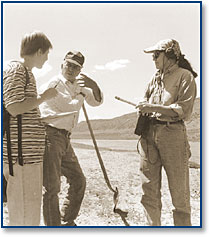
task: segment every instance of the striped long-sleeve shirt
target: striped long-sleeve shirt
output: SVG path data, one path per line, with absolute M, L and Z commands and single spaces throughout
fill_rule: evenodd
M 37 92 L 36 83 L 32 73 L 28 68 L 29 81 L 26 86 L 26 73 L 24 68 L 20 62 L 12 61 L 6 65 L 3 74 L 3 102 L 6 108 L 10 105 L 14 103 L 21 102 L 28 98 L 37 97 Z M 41 162 L 43 158 L 44 149 L 45 143 L 45 131 L 43 126 L 40 121 L 40 113 L 38 107 L 23 114 L 22 115 L 22 150 L 24 163 L 30 163 Z M 16 117 L 11 116 L 10 122 L 11 138 L 11 144 L 13 164 L 17 161 L 18 153 L 18 140 L 17 121 Z M 7 162 L 7 148 L 6 135 L 3 138 L 3 158 L 4 162 Z

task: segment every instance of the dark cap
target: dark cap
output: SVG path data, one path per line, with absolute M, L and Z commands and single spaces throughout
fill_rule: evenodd
M 80 52 L 76 51 L 71 51 L 67 53 L 64 59 L 64 60 L 77 65 L 81 67 L 83 66 L 85 58 L 84 57 Z

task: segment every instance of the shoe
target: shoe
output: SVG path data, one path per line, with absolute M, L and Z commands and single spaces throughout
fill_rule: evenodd
M 176 211 L 173 211 L 174 226 L 192 226 L 191 221 L 191 216 L 190 214 Z
M 66 224 L 61 224 L 61 226 L 77 226 L 77 225 L 73 220 L 72 222 L 68 223 L 70 222 L 64 223 Z

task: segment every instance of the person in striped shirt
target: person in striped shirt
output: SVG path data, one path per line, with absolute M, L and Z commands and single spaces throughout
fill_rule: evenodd
M 43 65 L 48 59 L 49 50 L 53 47 L 51 43 L 44 33 L 36 31 L 25 35 L 21 41 L 20 54 L 22 61 L 10 61 L 5 67 L 3 73 L 3 102 L 5 107 L 11 116 L 10 121 L 11 147 L 14 175 L 15 176 L 10 175 L 9 172 L 7 152 L 7 141 L 5 135 L 3 138 L 3 172 L 7 182 L 7 200 L 9 216 L 9 226 L 39 226 L 40 222 L 40 215 L 42 192 L 42 165 L 45 142 L 45 132 L 44 127 L 40 120 L 40 114 L 38 106 L 43 102 L 57 96 L 57 90 L 53 88 L 48 89 L 40 95 L 37 94 L 36 82 L 31 69 L 35 67 L 41 69 Z M 20 165 L 18 159 L 18 142 L 17 115 L 22 114 L 22 143 L 23 165 Z M 28 73 L 28 80 L 26 80 L 27 75 Z

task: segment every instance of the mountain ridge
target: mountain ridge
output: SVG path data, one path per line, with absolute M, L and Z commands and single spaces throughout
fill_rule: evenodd
M 127 114 L 110 119 L 98 119 L 90 120 L 91 126 L 96 137 L 98 139 L 122 140 L 137 139 L 138 137 L 134 132 L 138 116 L 136 112 L 131 113 Z M 196 98 L 192 114 L 189 120 L 185 122 L 187 130 L 188 138 L 191 141 L 200 141 L 200 98 Z M 77 139 L 91 139 L 90 135 L 86 121 L 83 121 L 78 124 L 73 133 L 72 138 Z

